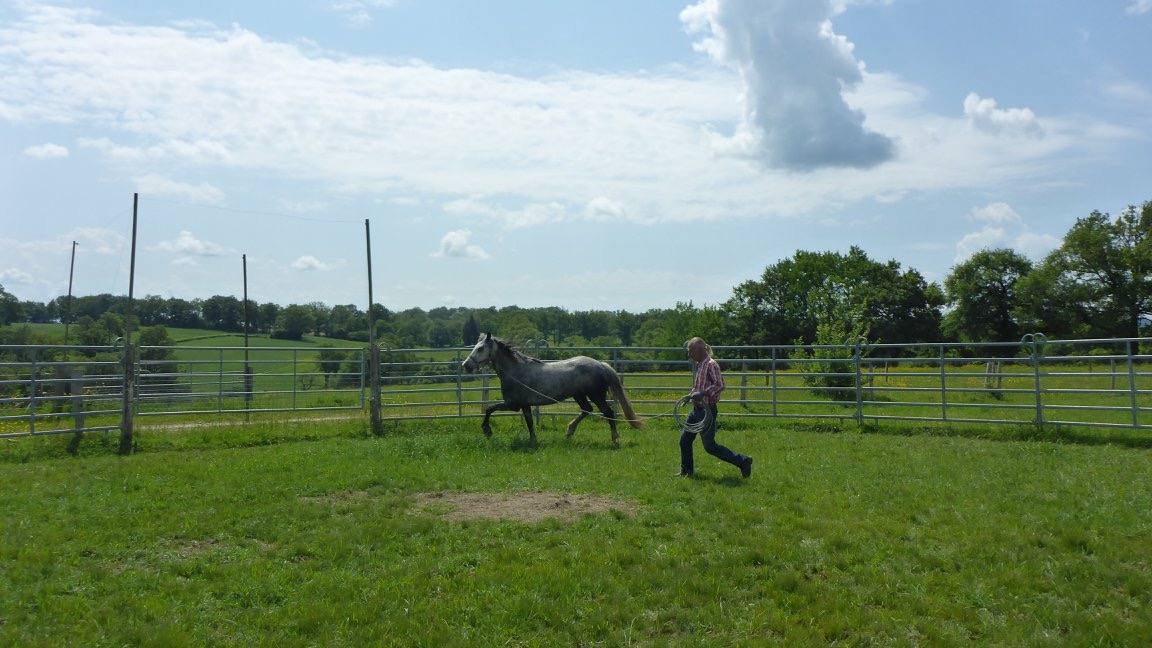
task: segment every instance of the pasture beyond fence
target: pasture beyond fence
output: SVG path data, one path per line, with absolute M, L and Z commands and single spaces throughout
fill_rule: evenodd
M 365 420 L 376 430 L 387 420 L 482 416 L 484 408 L 500 399 L 499 382 L 493 374 L 463 374 L 460 366 L 470 349 L 371 349 L 191 347 L 124 347 L 0 346 L 0 437 L 116 431 L 130 436 L 135 417 L 184 422 L 216 417 L 240 423 L 253 414 L 268 416 L 315 416 L 325 412 Z M 892 420 L 953 424 L 1031 425 L 1042 431 L 1056 427 L 1084 426 L 1143 429 L 1152 425 L 1152 338 L 1077 340 L 1048 340 L 1036 333 L 1016 342 L 977 344 L 870 344 L 861 338 L 839 346 L 737 346 L 713 348 L 729 385 L 722 404 L 724 417 L 822 419 L 877 424 Z M 664 347 L 553 347 L 530 343 L 521 350 L 546 361 L 584 354 L 606 361 L 620 373 L 637 413 L 648 419 L 671 417 L 676 400 L 690 389 L 692 366 L 683 349 Z M 574 416 L 578 410 L 569 402 L 537 410 L 537 418 Z

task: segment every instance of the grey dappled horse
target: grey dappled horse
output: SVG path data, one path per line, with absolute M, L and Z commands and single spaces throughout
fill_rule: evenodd
M 500 381 L 503 401 L 487 408 L 482 426 L 485 435 L 490 437 L 492 433 L 489 419 L 494 411 L 522 411 L 532 441 L 536 441 L 531 406 L 549 405 L 573 398 L 582 411 L 568 424 L 567 435 L 572 436 L 580 422 L 593 411 L 590 403 L 595 403 L 610 425 L 613 442 L 619 442 L 615 414 L 607 400 L 607 394 L 610 390 L 633 428 L 640 428 L 642 423 L 633 410 L 618 375 L 608 364 L 585 356 L 580 356 L 549 363 L 525 355 L 504 341 L 484 332 L 462 366 L 465 371 L 474 372 L 485 363 L 491 364 Z

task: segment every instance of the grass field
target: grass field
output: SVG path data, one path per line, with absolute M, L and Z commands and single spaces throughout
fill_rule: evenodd
M 911 428 L 885 427 L 883 434 L 842 431 L 831 425 L 729 420 L 719 440 L 757 459 L 751 480 L 697 450 L 697 478 L 677 480 L 677 437 L 668 421 L 657 421 L 613 447 L 602 422 L 587 422 L 573 441 L 547 420 L 534 447 L 514 419 L 500 419 L 494 440 L 482 438 L 476 421 L 392 424 L 385 438 L 368 437 L 361 422 L 261 423 L 242 428 L 139 432 L 137 454 L 116 458 L 114 437 L 86 439 L 78 458 L 64 456 L 65 439 L 47 437 L 0 442 L 0 489 L 5 503 L 0 548 L 0 646 L 574 645 L 1148 645 L 1152 640 L 1152 454 L 1147 448 L 912 434 Z M 485 495 L 497 519 L 474 519 L 462 494 Z M 518 501 L 546 507 L 528 517 Z

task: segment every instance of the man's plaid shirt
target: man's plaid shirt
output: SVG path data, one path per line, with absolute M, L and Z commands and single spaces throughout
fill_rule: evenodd
M 726 388 L 719 364 L 709 355 L 698 366 L 694 381 L 693 392 L 704 393 L 705 401 L 708 405 L 716 405 L 720 399 L 720 393 Z

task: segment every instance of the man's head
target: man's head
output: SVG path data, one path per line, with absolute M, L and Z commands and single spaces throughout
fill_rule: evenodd
M 701 337 L 694 337 L 685 343 L 689 357 L 695 362 L 699 363 L 705 359 L 710 353 L 710 347 Z

